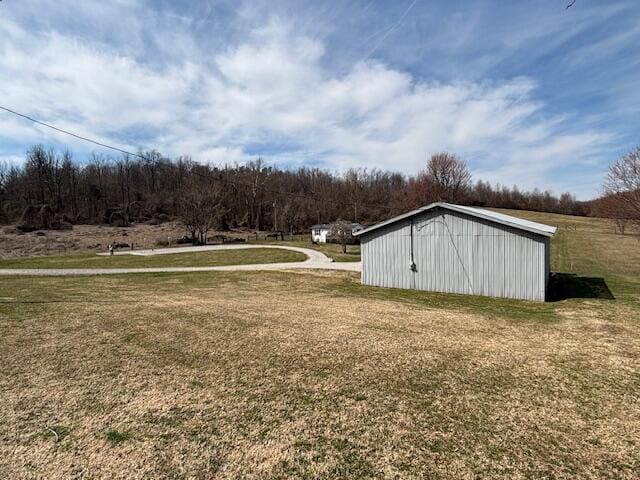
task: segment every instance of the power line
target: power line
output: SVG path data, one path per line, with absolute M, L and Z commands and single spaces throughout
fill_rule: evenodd
M 229 185 L 235 188 L 239 185 L 243 185 L 250 188 L 259 188 L 264 192 L 279 196 L 287 196 L 314 200 L 315 202 L 319 202 L 319 193 L 313 190 L 309 193 L 291 192 L 284 192 L 266 187 L 253 182 L 249 182 L 238 179 L 225 179 L 220 176 L 214 176 L 214 172 L 208 171 L 206 175 L 197 170 L 190 169 L 189 173 L 211 181 L 215 181 Z M 97 141 L 41 121 L 34 118 L 11 109 L 0 105 L 0 109 L 35 123 L 56 131 L 90 143 L 128 155 L 134 156 L 144 160 L 149 160 L 149 158 L 141 154 L 132 152 Z M 165 166 L 173 168 L 180 169 L 180 166 L 170 162 L 163 162 L 155 161 L 157 167 Z M 353 203 L 347 202 L 348 206 L 353 206 Z M 331 198 L 329 202 L 335 202 L 335 199 Z
M 107 144 L 89 138 L 55 126 L 14 110 L 0 105 L 0 109 L 38 124 L 62 133 L 96 145 L 122 153 L 140 158 L 144 160 L 148 160 L 148 158 L 141 154 L 135 153 Z M 230 182 L 229 180 L 220 178 L 212 178 L 214 172 L 208 172 L 208 175 L 196 170 L 191 170 L 192 173 L 199 177 L 217 181 L 224 183 L 231 183 L 235 188 L 236 184 L 243 184 L 252 188 L 259 187 L 251 182 L 234 181 Z M 317 193 L 312 191 L 311 194 L 288 192 L 286 193 L 275 190 L 262 187 L 261 190 L 274 194 L 283 195 L 287 195 L 308 198 L 318 199 L 313 196 Z M 156 166 L 168 166 L 172 168 L 181 168 L 172 162 L 156 162 Z
M 96 145 L 122 153 L 128 155 L 140 158 L 144 160 L 149 160 L 143 154 L 135 153 L 97 141 L 55 126 L 51 124 L 38 120 L 30 116 L 0 105 L 0 109 L 38 124 L 59 132 Z
M 33 118 L 25 114 L 23 114 L 3 106 L 0 106 L 0 109 L 10 113 L 28 120 L 34 123 L 41 125 L 59 132 L 99 146 L 126 154 L 145 159 L 143 155 L 136 153 L 130 152 L 126 150 L 103 143 L 71 132 Z

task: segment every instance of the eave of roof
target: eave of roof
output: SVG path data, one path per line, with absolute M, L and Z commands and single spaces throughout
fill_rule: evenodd
M 436 208 L 441 208 L 465 214 L 521 230 L 526 231 L 548 237 L 553 236 L 556 231 L 556 227 L 526 220 L 516 217 L 479 208 L 463 206 L 441 202 L 437 202 L 406 213 L 377 224 L 362 230 L 354 232 L 354 236 L 361 236 L 384 227 Z

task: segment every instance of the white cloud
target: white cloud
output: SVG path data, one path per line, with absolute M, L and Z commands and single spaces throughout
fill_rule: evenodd
M 569 189 L 574 181 L 553 176 L 558 167 L 581 168 L 612 139 L 607 133 L 565 131 L 568 118 L 544 115 L 544 104 L 536 98 L 536 82 L 525 77 L 497 82 L 461 82 L 446 84 L 426 81 L 377 61 L 358 62 L 344 74 L 333 73 L 323 61 L 329 53 L 321 42 L 293 32 L 285 21 L 275 20 L 248 32 L 242 42 L 210 52 L 199 51 L 187 32 L 170 32 L 177 44 L 194 46 L 189 54 L 169 62 L 142 62 L 137 54 L 117 52 L 112 46 L 53 31 L 31 31 L 18 23 L 0 19 L 0 95 L 7 105 L 78 133 L 126 148 L 153 147 L 171 155 L 191 155 L 195 160 L 219 163 L 242 162 L 261 150 L 254 145 L 266 145 L 271 160 L 317 159 L 332 170 L 366 166 L 413 173 L 422 167 L 429 153 L 446 149 L 455 151 L 468 160 L 479 178 L 531 188 L 535 186 Z M 21 151 L 34 142 L 53 138 L 77 148 L 92 149 L 72 139 L 26 124 L 21 120 L 0 115 L 0 140 L 23 143 Z M 593 188 L 588 186 L 578 193 L 588 195 Z M 170 48 L 166 42 L 157 48 Z

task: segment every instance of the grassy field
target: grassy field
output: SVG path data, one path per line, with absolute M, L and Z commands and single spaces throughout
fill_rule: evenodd
M 298 252 L 266 248 L 262 249 L 251 249 L 220 251 L 207 251 L 192 253 L 165 254 L 152 256 L 121 255 L 107 256 L 99 256 L 94 253 L 24 258 L 0 259 L 0 268 L 126 268 L 163 267 L 214 266 L 291 262 L 299 262 L 307 259 L 306 255 Z
M 608 224 L 598 220 L 526 214 L 561 227 L 554 241 L 553 269 L 567 274 L 564 299 L 547 304 L 361 287 L 356 274 L 341 272 L 248 272 L 72 278 L 0 277 L 0 473 L 9 478 L 639 478 L 640 470 L 640 244 L 637 236 L 615 236 Z M 611 296 L 602 295 L 603 284 Z

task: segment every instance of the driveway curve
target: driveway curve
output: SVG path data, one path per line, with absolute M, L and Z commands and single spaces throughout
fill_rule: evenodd
M 115 252 L 115 255 L 125 255 L 146 256 L 181 253 L 194 253 L 206 251 L 215 251 L 266 248 L 281 249 L 295 251 L 307 255 L 307 260 L 299 262 L 232 265 L 224 266 L 180 267 L 119 268 L 41 269 L 0 269 L 0 276 L 70 276 L 93 275 L 131 274 L 140 273 L 180 273 L 218 271 L 264 271 L 302 269 L 323 269 L 361 272 L 361 262 L 334 262 L 321 252 L 312 249 L 292 246 L 260 245 L 210 245 L 197 247 L 182 247 Z M 104 252 L 97 255 L 109 255 Z

